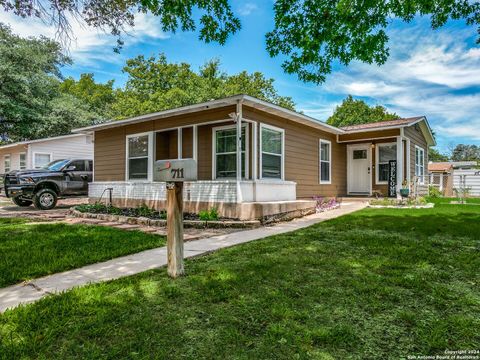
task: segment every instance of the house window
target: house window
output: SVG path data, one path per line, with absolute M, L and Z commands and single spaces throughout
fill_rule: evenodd
M 20 153 L 19 156 L 19 166 L 20 170 L 22 170 L 26 169 L 26 153 Z
M 236 137 L 237 131 L 235 127 L 229 126 L 227 127 L 214 128 L 215 140 L 215 144 L 214 148 L 215 152 L 215 172 L 214 174 L 215 178 L 236 178 L 237 159 L 236 155 Z M 248 152 L 246 144 L 248 135 L 246 132 L 246 126 L 243 125 L 241 134 L 242 140 L 241 150 L 242 162 L 242 178 L 246 178 L 246 160 L 247 162 L 246 153 Z
M 331 142 L 326 140 L 320 140 L 320 184 L 331 184 Z
M 10 171 L 11 171 L 11 158 L 9 154 L 8 155 L 4 155 L 4 172 L 7 173 Z
M 377 144 L 376 151 L 376 183 L 378 184 L 387 183 L 389 175 L 389 161 L 396 160 L 396 143 L 390 143 L 386 144 Z
M 152 152 L 151 148 L 152 144 L 152 134 L 137 134 L 135 135 L 127 136 L 127 180 L 148 180 L 150 177 L 151 162 L 150 160 Z
M 424 163 L 425 153 L 424 149 L 417 146 L 415 146 L 415 175 L 421 177 L 425 174 L 425 167 Z
M 284 157 L 284 131 L 285 130 L 262 124 L 261 127 L 260 139 L 261 151 L 261 178 L 283 179 L 284 167 L 283 161 Z
M 47 153 L 34 153 L 34 168 L 41 168 L 45 166 L 49 163 L 51 162 L 51 154 Z

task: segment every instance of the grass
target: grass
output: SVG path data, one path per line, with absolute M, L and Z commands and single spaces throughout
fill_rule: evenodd
M 434 209 L 369 209 L 294 232 L 227 249 L 185 262 L 188 276 L 171 281 L 161 269 L 110 282 L 79 288 L 0 315 L 0 357 L 6 358 L 159 359 L 405 359 L 410 355 L 442 354 L 446 350 L 478 349 L 480 321 L 480 206 L 440 205 L 441 198 Z
M 164 245 L 166 239 L 161 236 L 146 234 L 134 231 L 127 231 L 111 228 L 98 226 L 58 224 L 30 224 L 26 219 L 12 218 L 0 218 L 0 288 L 16 283 L 45 275 L 80 267 L 84 265 L 94 263 Z

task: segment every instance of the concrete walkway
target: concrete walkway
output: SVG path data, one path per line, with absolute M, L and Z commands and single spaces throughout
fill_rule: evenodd
M 68 271 L 39 278 L 27 283 L 19 284 L 0 289 L 0 312 L 4 312 L 6 309 L 13 308 L 19 305 L 36 301 L 50 294 L 61 292 L 75 287 L 120 278 L 167 265 L 167 247 L 161 247 L 126 256 Z M 343 203 L 340 208 L 322 213 L 271 226 L 206 238 L 184 243 L 184 256 L 188 258 L 208 253 L 220 249 L 233 246 L 274 235 L 281 234 L 307 227 L 320 222 L 338 217 L 364 208 L 368 203 L 356 201 L 348 203 Z

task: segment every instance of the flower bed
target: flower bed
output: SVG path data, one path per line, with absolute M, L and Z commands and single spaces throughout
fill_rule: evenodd
M 375 199 L 370 201 L 369 207 L 376 208 L 434 208 L 434 203 L 428 203 L 424 197 L 420 197 L 418 198 L 410 198 L 398 200 L 398 199 L 391 198 Z
M 329 198 L 317 196 L 313 198 L 316 202 L 316 213 L 319 213 L 339 208 L 340 207 L 340 203 L 338 202 L 336 198 Z
M 80 205 L 70 209 L 70 215 L 79 218 L 90 218 L 113 222 L 151 226 L 165 227 L 167 222 L 166 219 L 167 215 L 165 209 L 160 211 L 143 206 L 136 208 L 119 208 L 98 203 L 94 204 Z M 209 210 L 200 212 L 200 214 L 184 213 L 184 227 L 197 228 L 253 228 L 261 225 L 260 221 L 255 220 L 243 221 L 237 219 L 223 218 L 218 217 L 214 208 Z

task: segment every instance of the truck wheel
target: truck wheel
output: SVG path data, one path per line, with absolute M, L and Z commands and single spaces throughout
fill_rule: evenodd
M 31 205 L 32 205 L 33 201 L 29 200 L 25 200 L 18 197 L 13 197 L 12 200 L 17 206 L 22 207 L 27 207 Z
M 48 210 L 52 209 L 56 206 L 57 200 L 57 194 L 53 190 L 46 188 L 47 189 L 42 189 L 35 194 L 34 199 L 34 206 L 38 209 L 44 210 Z

